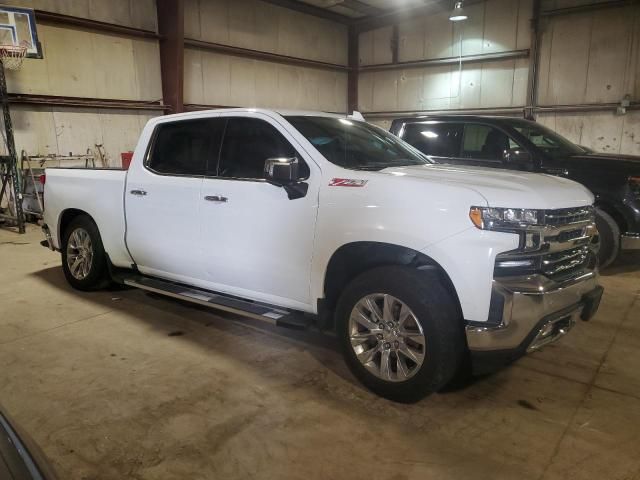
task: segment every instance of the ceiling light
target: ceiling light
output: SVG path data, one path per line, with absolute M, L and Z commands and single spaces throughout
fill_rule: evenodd
M 450 21 L 455 22 L 463 21 L 468 19 L 468 17 L 465 12 L 463 8 L 463 1 L 459 1 L 455 3 L 455 6 L 449 18 Z
M 421 134 L 426 137 L 429 138 L 433 139 L 434 138 L 438 138 L 439 135 L 436 133 L 432 131 L 422 131 Z

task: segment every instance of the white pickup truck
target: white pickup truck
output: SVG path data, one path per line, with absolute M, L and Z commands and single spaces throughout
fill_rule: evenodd
M 587 321 L 596 312 L 603 289 L 597 284 L 596 239 L 591 192 L 573 181 L 545 175 L 433 164 L 424 154 L 384 130 L 352 118 L 321 113 L 233 109 L 164 116 L 150 120 L 143 131 L 128 171 L 96 169 L 46 169 L 44 228 L 48 246 L 61 252 L 65 277 L 74 288 L 90 291 L 116 282 L 292 327 L 314 326 L 338 334 L 347 362 L 356 377 L 377 394 L 399 401 L 414 401 L 444 386 L 470 359 L 476 372 L 503 365 L 560 337 L 580 318 Z

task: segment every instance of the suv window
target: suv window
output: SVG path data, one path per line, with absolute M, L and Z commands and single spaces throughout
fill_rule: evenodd
M 157 128 L 150 157 L 147 166 L 154 171 L 162 174 L 177 175 L 188 175 L 197 176 L 204 175 L 208 164 L 216 164 L 225 121 L 218 118 L 209 118 L 160 124 Z
M 450 123 L 409 123 L 404 126 L 402 137 L 404 140 L 427 155 L 441 157 L 458 157 L 460 154 L 460 148 L 463 130 L 462 124 Z
M 217 173 L 219 177 L 251 179 L 263 179 L 265 161 L 270 158 L 283 158 L 298 157 L 300 177 L 306 179 L 309 175 L 309 168 L 297 153 L 295 149 L 283 135 L 270 124 L 262 120 L 251 118 L 232 117 L 227 119 L 227 125 L 224 136 Z
M 491 126 L 478 124 L 466 124 L 464 130 L 463 153 L 463 157 L 500 161 L 504 159 L 505 152 L 513 148 L 517 148 L 520 146 L 503 132 Z

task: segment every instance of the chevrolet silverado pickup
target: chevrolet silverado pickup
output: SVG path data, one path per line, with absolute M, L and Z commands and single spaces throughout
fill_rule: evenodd
M 391 131 L 438 162 L 456 165 L 468 165 L 537 172 L 560 176 L 579 182 L 591 190 L 595 197 L 596 224 L 600 236 L 599 267 L 604 268 L 614 262 L 621 250 L 640 250 L 640 157 L 627 155 L 598 153 L 574 144 L 548 128 L 534 122 L 517 118 L 481 116 L 428 116 L 395 119 L 392 124 Z
M 144 128 L 128 170 L 51 168 L 46 170 L 44 228 L 48 247 L 60 251 L 65 279 L 78 290 L 95 290 L 114 282 L 294 328 L 312 327 L 337 334 L 347 363 L 356 377 L 373 392 L 398 401 L 414 401 L 445 386 L 469 360 L 477 372 L 498 367 L 562 337 L 579 319 L 588 320 L 596 313 L 602 292 L 597 274 L 593 197 L 585 187 L 566 179 L 531 173 L 439 165 L 394 135 L 355 118 L 319 113 L 241 109 L 232 109 L 163 116 L 150 120 Z

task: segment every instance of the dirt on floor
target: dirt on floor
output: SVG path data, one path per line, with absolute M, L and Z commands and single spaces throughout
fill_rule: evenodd
M 627 254 L 601 278 L 606 290 L 598 316 L 589 323 L 580 322 L 566 338 L 500 372 L 453 391 L 433 395 L 414 405 L 394 404 L 365 391 L 347 371 L 332 336 L 273 328 L 241 317 L 218 313 L 129 289 L 87 293 L 72 291 L 63 278 L 59 255 L 40 246 L 41 234 L 31 227 L 25 236 L 0 229 L 0 402 L 18 424 L 39 444 L 61 479 L 339 479 L 362 480 L 445 479 L 640 479 L 640 256 Z

